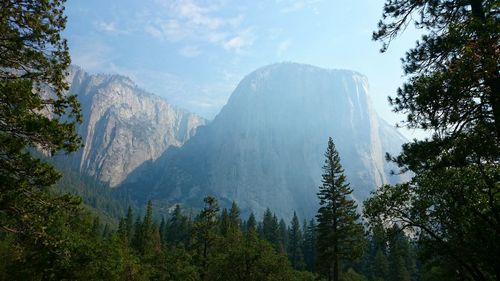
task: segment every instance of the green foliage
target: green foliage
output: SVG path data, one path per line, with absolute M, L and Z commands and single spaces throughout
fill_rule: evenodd
M 297 216 L 295 211 L 291 222 L 291 226 L 288 231 L 288 247 L 287 251 L 289 259 L 293 267 L 294 268 L 299 270 L 305 268 L 304 259 L 302 248 L 303 250 L 303 244 L 302 233 L 300 228 L 300 224 Z
M 498 4 L 495 0 L 445 1 L 397 1 L 387 1 L 384 7 L 383 21 L 379 22 L 379 30 L 373 34 L 373 39 L 385 41 L 383 51 L 389 43 L 413 21 L 417 27 L 425 28 L 428 32 L 417 43 L 416 47 L 407 52 L 406 57 L 403 61 L 403 67 L 408 80 L 398 92 L 397 97 L 391 99 L 395 111 L 407 114 L 406 124 L 410 127 L 434 130 L 438 134 L 437 138 L 443 142 L 430 141 L 443 149 L 436 155 L 431 155 L 434 151 L 428 153 L 435 161 L 447 152 L 444 148 L 459 145 L 464 149 L 464 156 L 472 156 L 473 149 L 450 141 L 459 137 L 465 140 L 473 136 L 469 133 L 480 131 L 479 127 L 487 128 L 482 137 L 493 138 L 483 140 L 488 147 L 474 158 L 494 154 L 498 157 L 498 140 L 500 136 L 499 87 L 499 65 L 498 47 L 500 26 L 497 15 Z
M 345 281 L 368 281 L 368 279 L 364 276 L 353 269 L 351 268 L 350 268 L 345 272 L 343 273 L 340 279 L 340 280 Z
M 371 221 L 383 220 L 396 223 L 419 234 L 419 242 L 423 251 L 421 257 L 432 260 L 439 256 L 451 263 L 456 265 L 459 271 L 468 276 L 469 271 L 480 276 L 494 273 L 498 261 L 499 243 L 495 221 L 491 219 L 495 216 L 491 207 L 499 206 L 499 198 L 491 197 L 488 181 L 497 181 L 500 176 L 500 169 L 496 167 L 490 167 L 486 170 L 482 167 L 470 167 L 441 170 L 441 173 L 429 172 L 415 176 L 411 183 L 393 186 L 384 186 L 376 192 L 375 197 L 365 202 L 365 212 Z
M 171 245 L 176 246 L 184 247 L 189 245 L 191 228 L 191 222 L 188 217 L 182 214 L 182 210 L 180 205 L 176 205 L 175 209 L 170 217 L 167 222 L 166 229 L 165 239 L 167 243 Z
M 288 231 L 287 226 L 284 220 L 282 219 L 281 219 L 278 226 L 278 248 L 281 253 L 287 253 L 288 243 Z
M 303 247 L 304 259 L 306 265 L 306 269 L 311 272 L 315 272 L 316 265 L 317 249 L 317 228 L 314 219 L 311 219 L 309 224 L 304 223 L 304 227 L 303 231 L 304 235 Z
M 409 1 L 396 0 L 385 2 L 383 18 L 373 39 L 385 41 L 384 49 L 411 21 L 428 31 L 412 50 L 408 51 L 403 62 L 403 67 L 408 80 L 390 101 L 396 112 L 406 113 L 407 117 L 404 123 L 407 127 L 427 130 L 434 134 L 432 138 L 405 144 L 399 156 L 389 158 L 398 164 L 403 171 L 410 170 L 416 174 L 411 182 L 392 186 L 383 186 L 365 204 L 365 212 L 371 223 L 395 224 L 414 233 L 417 237 L 426 280 L 438 279 L 491 280 L 500 278 L 499 234 L 500 224 L 499 178 L 500 141 L 500 57 L 498 53 L 498 43 L 500 39 L 500 23 L 498 19 L 498 1 L 489 0 L 451 1 Z M 392 265 L 401 265 L 403 261 L 391 260 Z M 407 278 L 401 270 L 397 275 L 401 278 Z
M 62 176 L 55 186 L 55 191 L 62 194 L 66 193 L 70 193 L 82 198 L 82 201 L 86 207 L 89 207 L 89 210 L 95 214 L 100 216 L 101 219 L 109 224 L 116 225 L 116 221 L 124 215 L 126 210 L 126 205 L 120 200 L 114 197 L 110 188 L 106 185 L 89 176 L 83 175 L 67 168 L 56 165 L 57 169 L 62 173 Z M 45 157 L 40 158 L 46 161 L 51 164 L 50 160 Z
M 327 150 L 325 154 L 326 159 L 323 167 L 322 184 L 319 189 L 318 196 L 320 200 L 320 207 L 317 214 L 318 226 L 318 236 L 317 240 L 318 248 L 318 271 L 329 280 L 339 280 L 341 262 L 353 260 L 361 256 L 364 238 L 363 228 L 359 221 L 359 216 L 356 212 L 357 207 L 354 201 L 348 198 L 353 191 L 349 186 L 344 175 L 339 156 L 332 139 L 329 138 Z
M 246 230 L 248 233 L 253 232 L 257 232 L 257 224 L 255 216 L 252 211 L 252 213 L 249 216 L 249 217 L 246 223 Z
M 56 279 L 71 278 L 75 266 L 72 261 L 78 251 L 86 243 L 80 243 L 80 236 L 76 235 L 82 222 L 79 199 L 68 195 L 52 195 L 48 190 L 61 176 L 53 167 L 32 156 L 35 148 L 51 155 L 59 151 L 73 152 L 81 146 L 80 137 L 75 132 L 75 121 L 80 121 L 79 105 L 74 96 L 64 95 L 67 85 L 64 79 L 66 70 L 70 61 L 66 41 L 59 35 L 65 24 L 63 1 L 6 1 L 2 2 L 0 14 L 0 184 L 0 236 L 4 242 L 9 240 L 8 255 L 2 275 L 5 279 L 18 280 Z M 81 255 L 85 256 L 89 253 L 81 250 Z
M 202 280 L 205 280 L 205 273 L 207 272 L 208 264 L 208 257 L 218 237 L 218 231 L 217 231 L 219 222 L 217 219 L 219 208 L 217 200 L 211 196 L 204 197 L 205 206 L 194 223 L 192 236 L 193 244 L 192 246 L 195 251 L 196 262 L 200 269 L 200 276 Z
M 281 250 L 280 240 L 279 223 L 277 217 L 273 214 L 269 208 L 267 208 L 264 214 L 260 230 L 259 231 L 260 237 L 265 240 L 271 243 L 277 250 Z

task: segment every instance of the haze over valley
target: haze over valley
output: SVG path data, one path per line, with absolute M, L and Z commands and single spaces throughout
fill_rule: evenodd
M 499 0 L 355 0 L 349 1 L 303 0 L 238 1 L 220 0 L 84 0 L 2 0 L 0 7 L 0 280 L 213 281 L 500 281 L 500 55 Z
M 229 206 L 234 199 L 246 214 L 253 212 L 260 216 L 269 205 L 281 217 L 290 217 L 295 210 L 303 218 L 312 217 L 318 207 L 315 191 L 320 184 L 324 148 L 329 136 L 333 137 L 342 156 L 342 163 L 354 190 L 353 197 L 360 204 L 377 187 L 383 184 L 400 182 L 404 177 L 390 175 L 390 170 L 396 168 L 384 159 L 386 151 L 396 155 L 406 139 L 377 115 L 370 100 L 368 79 L 361 74 L 347 70 L 331 70 L 295 63 L 280 63 L 259 68 L 242 79 L 227 103 L 213 121 L 209 121 L 172 105 L 163 99 L 138 88 L 130 79 L 116 75 L 89 75 L 80 68 L 73 67 L 69 77 L 71 93 L 76 93 L 83 107 L 84 123 L 77 129 L 83 137 L 84 148 L 64 161 L 76 170 L 119 190 L 126 189 L 131 199 L 141 205 L 151 200 L 170 207 L 176 204 L 199 207 L 202 198 L 208 195 L 216 195 L 224 206 Z

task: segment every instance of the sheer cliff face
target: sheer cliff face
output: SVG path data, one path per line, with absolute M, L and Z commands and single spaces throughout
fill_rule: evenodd
M 106 183 L 113 187 L 120 183 L 135 169 L 146 161 L 156 159 L 171 146 L 182 146 L 195 132 L 197 127 L 205 123 L 204 119 L 195 115 L 174 107 L 161 98 L 147 93 L 138 88 L 131 80 L 125 77 L 114 75 L 89 75 L 77 67 L 72 67 L 68 80 L 71 94 L 77 94 L 81 104 L 84 121 L 78 128 L 78 132 L 82 136 L 84 145 L 83 149 L 66 159 L 73 167 Z
M 324 154 L 329 136 L 333 137 L 340 154 L 347 178 L 354 190 L 353 197 L 359 202 L 366 198 L 372 190 L 384 183 L 395 180 L 388 175 L 389 168 L 384 160 L 385 151 L 397 151 L 404 139 L 396 131 L 385 124 L 373 111 L 369 97 L 367 79 L 358 73 L 341 70 L 328 70 L 306 65 L 286 63 L 268 66 L 255 71 L 241 81 L 226 105 L 212 123 L 198 131 L 196 135 L 181 148 L 165 155 L 148 167 L 148 178 L 154 175 L 155 181 L 148 181 L 151 190 L 142 193 L 144 199 L 156 199 L 171 202 L 199 202 L 204 195 L 212 194 L 221 199 L 223 204 L 234 199 L 245 210 L 261 214 L 268 206 L 282 217 L 289 217 L 295 209 L 301 215 L 311 217 L 317 210 L 317 191 L 320 184 Z M 132 189 L 134 180 L 125 185 Z M 381 140 L 381 134 L 389 140 Z M 145 179 L 136 182 L 145 183 Z

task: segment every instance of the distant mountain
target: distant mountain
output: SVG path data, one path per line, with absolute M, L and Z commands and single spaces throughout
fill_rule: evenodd
M 70 74 L 67 79 L 70 85 L 69 93 L 78 95 L 82 110 L 84 121 L 78 128 L 78 132 L 83 137 L 84 148 L 79 151 L 68 156 L 58 156 L 56 161 L 69 166 L 85 175 L 91 176 L 102 182 L 114 187 L 121 183 L 131 172 L 146 161 L 155 160 L 169 148 L 182 146 L 188 139 L 194 135 L 199 126 L 205 124 L 206 120 L 194 114 L 172 106 L 164 99 L 146 92 L 137 87 L 129 78 L 117 75 L 90 75 L 78 67 L 71 67 Z
M 354 192 L 353 197 L 360 203 L 377 187 L 384 183 L 401 181 L 401 177 L 389 176 L 390 165 L 384 159 L 385 152 L 397 152 L 405 139 L 393 128 L 380 119 L 373 109 L 369 98 L 367 78 L 356 72 L 344 70 L 329 70 L 307 65 L 291 63 L 282 63 L 264 67 L 253 72 L 241 81 L 231 96 L 227 104 L 210 124 L 201 128 L 184 146 L 168 150 L 155 161 L 147 162 L 132 173 L 120 189 L 142 203 L 151 198 L 165 204 L 184 203 L 190 205 L 199 205 L 203 197 L 208 194 L 216 195 L 224 206 L 235 200 L 245 212 L 253 211 L 260 216 L 268 206 L 281 217 L 290 217 L 294 210 L 304 217 L 312 217 L 317 209 L 318 203 L 316 195 L 320 181 L 328 137 L 332 136 L 340 153 L 341 161 Z

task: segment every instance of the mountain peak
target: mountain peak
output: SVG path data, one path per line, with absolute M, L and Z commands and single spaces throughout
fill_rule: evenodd
M 70 88 L 69 93 L 76 94 L 81 105 L 84 122 L 78 126 L 78 133 L 83 137 L 84 148 L 73 154 L 66 161 L 73 167 L 108 184 L 113 187 L 119 184 L 134 170 L 145 162 L 156 159 L 171 146 L 176 147 L 183 145 L 195 132 L 198 126 L 205 124 L 206 120 L 196 115 L 171 105 L 164 99 L 140 89 L 130 78 L 119 75 L 97 74 L 93 75 L 86 73 L 81 67 L 71 65 L 67 79 Z
M 354 77 L 358 79 L 362 80 L 368 83 L 368 80 L 366 76 L 358 72 L 353 70 L 341 69 L 334 69 L 324 68 L 308 64 L 293 62 L 277 62 L 279 63 L 270 64 L 259 68 L 247 75 L 243 80 L 248 79 L 254 79 L 258 77 L 268 77 L 271 75 L 276 75 L 279 73 L 283 73 L 309 75 L 328 75 L 337 76 L 342 75 L 348 77 Z
M 369 98 L 367 78 L 356 72 L 345 70 L 332 70 L 296 63 L 279 63 L 260 68 L 245 77 L 235 89 L 228 102 L 212 122 L 208 124 L 173 154 L 161 157 L 145 171 L 145 176 L 136 181 L 142 186 L 150 186 L 148 191 L 142 190 L 137 198 L 145 202 L 149 199 L 163 201 L 167 204 L 183 203 L 194 204 L 201 202 L 203 197 L 210 194 L 217 196 L 223 205 L 236 201 L 245 212 L 253 211 L 260 216 L 268 206 L 283 218 L 291 217 L 294 210 L 302 217 L 312 217 L 318 206 L 316 195 L 321 178 L 324 151 L 329 137 L 333 137 L 341 157 L 346 174 L 354 189 L 353 197 L 360 203 L 377 187 L 389 181 L 389 166 L 384 160 L 384 152 L 390 150 L 380 134 L 390 139 L 396 134 L 385 127 L 379 126 L 379 118 L 373 109 Z M 131 181 L 128 189 L 137 189 Z

